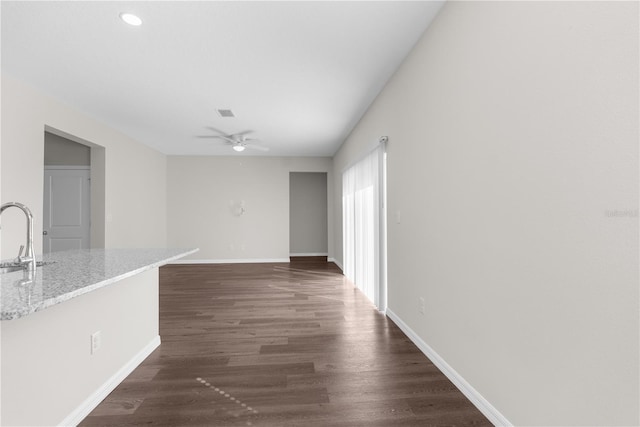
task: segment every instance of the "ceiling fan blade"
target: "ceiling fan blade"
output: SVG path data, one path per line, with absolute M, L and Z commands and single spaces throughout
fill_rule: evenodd
M 226 133 L 218 129 L 211 126 L 206 126 L 206 128 L 215 132 L 221 135 L 227 135 Z
M 200 135 L 196 137 L 198 138 L 205 139 L 218 139 L 222 140 L 227 144 L 235 144 L 238 142 L 234 140 L 223 135 Z
M 239 145 L 253 149 L 261 151 L 269 151 L 269 148 L 260 146 L 253 145 L 250 143 L 245 145 L 245 142 L 250 141 L 260 141 L 256 138 L 249 138 L 245 135 L 255 132 L 252 130 L 247 130 L 236 133 L 226 134 L 222 131 L 214 127 L 210 126 L 206 126 L 206 128 L 218 134 L 219 135 L 199 135 L 198 138 L 221 139 L 229 144 L 234 145 Z
M 269 151 L 269 148 L 263 146 L 251 144 L 246 144 L 245 147 L 251 149 L 257 150 L 265 152 Z

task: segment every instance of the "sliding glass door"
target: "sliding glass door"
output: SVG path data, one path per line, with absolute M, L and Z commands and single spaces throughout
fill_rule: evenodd
M 386 308 L 386 262 L 385 239 L 385 158 L 384 145 L 380 144 L 376 149 L 364 158 L 343 172 L 343 238 L 344 274 L 383 312 Z

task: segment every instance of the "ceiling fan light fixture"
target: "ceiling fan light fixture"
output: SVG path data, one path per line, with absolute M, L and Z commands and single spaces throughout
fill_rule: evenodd
M 237 144 L 233 146 L 233 149 L 238 152 L 241 152 L 245 150 L 245 146 L 244 146 L 240 144 Z
M 126 23 L 133 26 L 139 26 L 143 23 L 142 22 L 141 18 L 131 13 L 125 13 L 122 13 L 119 15 L 122 20 Z

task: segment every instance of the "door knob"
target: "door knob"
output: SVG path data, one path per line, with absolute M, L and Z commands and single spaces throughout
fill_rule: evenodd
M 45 231 L 43 231 L 43 235 L 48 235 L 48 233 L 45 229 Z

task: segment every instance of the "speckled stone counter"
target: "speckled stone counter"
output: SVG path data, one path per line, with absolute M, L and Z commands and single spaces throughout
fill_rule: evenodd
M 111 284 L 144 271 L 157 267 L 195 252 L 198 249 L 90 249 L 58 252 L 44 255 L 41 260 L 47 264 L 36 269 L 35 277 L 30 277 L 22 271 L 0 274 L 0 291 L 1 321 L 17 319 Z

